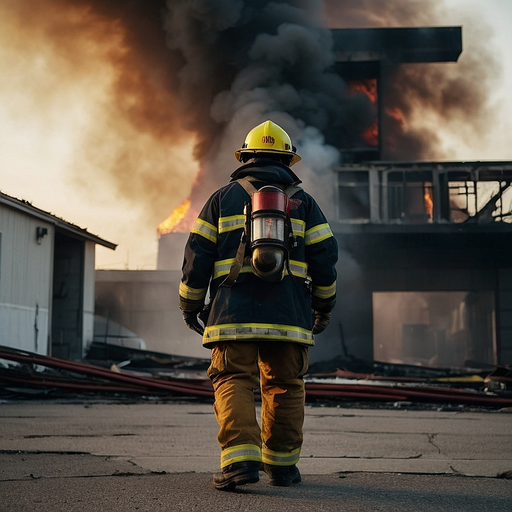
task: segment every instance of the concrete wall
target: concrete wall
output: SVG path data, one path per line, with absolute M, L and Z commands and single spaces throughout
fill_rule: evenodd
M 134 271 L 96 270 L 96 314 L 107 317 L 135 333 L 145 341 L 147 350 L 192 357 L 209 358 L 210 352 L 201 345 L 201 337 L 185 326 L 178 305 L 178 293 L 179 283 L 182 275 L 181 271 Z M 332 325 L 323 333 L 317 336 L 317 346 L 310 350 L 310 362 L 331 359 L 342 352 L 342 345 L 340 341 L 340 324 L 339 311 L 334 311 Z
M 95 313 L 111 319 L 135 333 L 145 341 L 147 350 L 192 357 L 209 358 L 209 351 L 201 346 L 201 337 L 186 327 L 178 306 L 178 289 L 182 271 L 161 270 L 151 271 L 134 271 L 96 270 Z
M 507 364 L 512 365 L 512 269 L 502 269 L 500 272 L 499 284 L 500 282 L 499 295 L 499 312 L 498 316 L 501 328 L 499 347 L 499 360 L 501 364 Z

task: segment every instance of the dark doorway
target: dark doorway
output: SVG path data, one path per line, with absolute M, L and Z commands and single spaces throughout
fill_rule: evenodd
M 73 360 L 82 358 L 83 344 L 83 327 L 82 323 L 84 259 L 84 242 L 57 232 L 55 239 L 53 282 L 52 322 L 52 355 L 56 357 Z

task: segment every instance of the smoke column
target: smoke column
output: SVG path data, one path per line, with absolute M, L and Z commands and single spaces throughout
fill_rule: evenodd
M 116 196 L 142 208 L 145 226 L 155 226 L 192 191 L 197 202 L 202 202 L 238 166 L 233 154 L 253 126 L 269 118 L 286 128 L 303 159 L 295 168 L 307 188 L 317 195 L 328 216 L 332 197 L 321 198 L 321 191 L 333 190 L 329 172 L 339 159 L 337 147 L 350 147 L 356 136 L 373 123 L 376 113 L 365 94 L 347 94 L 347 85 L 331 69 L 334 59 L 329 29 L 389 26 L 425 26 L 444 25 L 442 1 L 356 0 L 284 0 L 271 2 L 260 0 L 128 0 L 32 0 L 28 2 L 5 0 L 0 4 L 0 37 L 5 51 L 24 58 L 10 61 L 21 83 L 12 82 L 10 91 L 19 88 L 29 92 L 21 98 L 28 114 L 48 121 L 65 99 L 70 111 L 79 110 L 73 130 L 79 146 L 72 163 L 75 180 L 85 189 L 98 194 L 103 183 L 115 190 Z M 419 65 L 399 67 L 388 98 L 390 108 L 382 122 L 386 137 L 383 156 L 387 159 L 449 159 L 451 152 L 439 135 L 439 125 L 454 127 L 466 137 L 483 136 L 491 114 L 486 98 L 491 76 L 498 76 L 499 67 L 484 44 L 479 53 L 455 65 Z
M 178 93 L 182 99 L 180 115 L 186 120 L 186 126 L 197 135 L 196 154 L 201 170 L 194 192 L 203 197 L 224 182 L 236 163 L 233 159 L 233 150 L 239 148 L 251 127 L 271 118 L 288 132 L 304 160 L 301 176 L 310 186 L 337 162 L 338 153 L 333 144 L 341 145 L 374 121 L 376 112 L 365 94 L 348 95 L 346 83 L 331 70 L 334 58 L 330 33 L 322 16 L 322 3 L 314 0 L 272 2 L 227 0 L 222 2 L 203 0 L 198 2 L 169 1 L 166 24 L 168 47 L 183 58 L 183 67 L 179 70 L 180 86 Z

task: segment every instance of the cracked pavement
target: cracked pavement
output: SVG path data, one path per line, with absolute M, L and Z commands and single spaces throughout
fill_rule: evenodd
M 73 487 L 75 480 L 110 481 L 109 485 L 118 485 L 118 480 L 139 482 L 152 476 L 155 483 L 164 475 L 177 481 L 188 474 L 190 478 L 205 478 L 209 485 L 211 474 L 218 470 L 220 451 L 216 443 L 217 427 L 211 403 L 182 403 L 159 401 L 142 401 L 131 403 L 90 400 L 36 401 L 0 402 L 0 494 L 16 499 L 13 489 L 35 489 L 38 484 Z M 305 482 L 326 478 L 369 479 L 373 481 L 393 477 L 442 476 L 458 476 L 471 477 L 480 483 L 492 480 L 495 486 L 504 486 L 502 492 L 512 498 L 512 483 L 508 478 L 512 471 L 512 416 L 510 411 L 458 411 L 369 408 L 363 409 L 307 405 L 306 410 L 304 445 L 299 465 Z M 5 500 L 0 511 L 24 510 L 5 506 Z

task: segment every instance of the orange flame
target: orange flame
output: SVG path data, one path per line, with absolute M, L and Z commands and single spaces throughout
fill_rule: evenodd
M 365 80 L 351 80 L 349 83 L 349 87 L 351 92 L 362 92 L 366 94 L 371 101 L 373 105 L 376 105 L 378 97 L 377 92 L 377 79 L 367 79 Z
M 176 208 L 172 211 L 170 215 L 158 226 L 158 234 L 161 235 L 172 232 L 181 232 L 177 229 L 180 224 L 185 218 L 189 209 L 190 211 L 191 202 L 190 198 L 187 198 Z
M 429 188 L 425 187 L 424 192 L 424 200 L 426 212 L 430 220 L 434 219 L 433 218 L 433 205 L 432 188 Z
M 375 107 L 377 107 L 378 94 L 377 91 L 377 79 L 367 79 L 365 80 L 354 80 L 349 82 L 349 89 L 351 93 L 360 92 L 364 93 L 370 100 Z M 379 146 L 379 135 L 378 122 L 376 119 L 373 124 L 366 128 L 360 135 L 362 140 L 369 146 Z
M 405 121 L 403 113 L 398 107 L 393 107 L 391 108 L 386 108 L 386 114 L 395 121 L 403 128 L 405 124 Z

